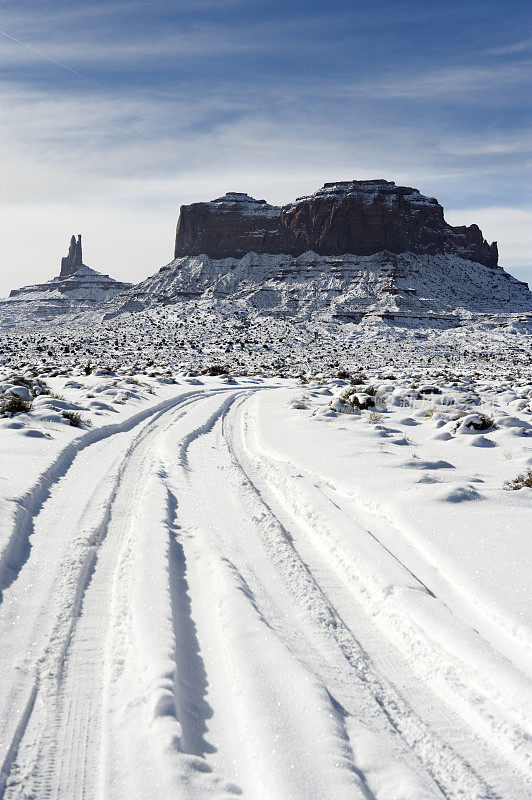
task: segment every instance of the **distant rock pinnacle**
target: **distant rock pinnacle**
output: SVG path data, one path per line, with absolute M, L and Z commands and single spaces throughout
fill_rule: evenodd
M 62 258 L 61 265 L 60 278 L 64 278 L 73 275 L 82 265 L 82 252 L 81 235 L 76 239 L 75 235 L 72 235 L 69 248 L 68 255 Z

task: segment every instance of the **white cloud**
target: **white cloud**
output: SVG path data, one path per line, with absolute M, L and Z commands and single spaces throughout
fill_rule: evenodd
M 510 55 L 526 51 L 532 49 L 532 37 L 502 46 L 485 50 L 484 53 L 488 55 Z
M 443 69 L 414 71 L 404 71 L 389 77 L 378 77 L 374 80 L 355 83 L 346 89 L 347 93 L 364 95 L 376 98 L 401 99 L 420 99 L 465 96 L 482 103 L 486 102 L 485 92 L 490 92 L 491 103 L 505 101 L 504 92 L 496 98 L 494 92 L 508 87 L 527 84 L 530 76 L 530 64 L 526 62 L 488 66 L 465 66 Z
M 19 66 L 35 66 L 41 57 L 70 68 L 82 66 L 86 69 L 92 66 L 99 69 L 134 61 L 137 65 L 140 60 L 156 60 L 159 69 L 163 59 L 182 59 L 197 55 L 203 58 L 213 58 L 229 54 L 249 53 L 281 46 L 251 38 L 236 35 L 229 30 L 203 25 L 190 30 L 174 31 L 170 34 L 148 35 L 137 39 L 111 40 L 104 38 L 86 39 L 78 38 L 74 41 L 56 40 L 48 36 L 44 39 L 15 36 L 8 31 L 0 31 L 7 40 L 2 42 L 2 55 L 0 64 L 3 68 Z
M 532 131 L 525 131 L 514 131 L 510 133 L 500 134 L 489 132 L 482 135 L 477 134 L 456 136 L 446 136 L 441 139 L 439 144 L 441 152 L 459 156 L 504 156 L 512 154 L 526 154 L 532 151 Z

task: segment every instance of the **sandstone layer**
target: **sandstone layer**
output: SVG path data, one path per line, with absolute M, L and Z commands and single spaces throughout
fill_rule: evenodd
M 204 254 L 214 259 L 239 258 L 250 252 L 298 256 L 309 251 L 322 255 L 350 255 L 366 256 L 385 251 L 397 254 L 407 252 L 423 255 L 450 254 L 491 267 L 498 267 L 497 243 L 488 244 L 477 225 L 454 227 L 445 222 L 443 208 L 435 198 L 426 197 L 412 187 L 397 186 L 393 181 L 375 180 L 327 183 L 313 195 L 299 198 L 293 203 L 279 207 L 241 193 L 232 192 L 214 200 L 181 207 L 176 234 L 174 258 Z

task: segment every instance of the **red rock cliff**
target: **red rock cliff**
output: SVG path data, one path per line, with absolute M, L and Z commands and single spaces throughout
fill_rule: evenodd
M 380 180 L 327 183 L 314 194 L 282 207 L 276 207 L 241 193 L 230 193 L 213 201 L 181 207 L 176 234 L 175 257 L 204 254 L 216 259 L 228 257 L 240 258 L 248 252 L 298 255 L 309 250 L 324 255 L 369 255 L 386 250 L 394 253 L 411 252 L 420 254 L 451 253 L 491 267 L 497 267 L 498 255 L 496 242 L 488 245 L 477 225 L 454 227 L 445 222 L 442 207 L 436 199 L 423 196 L 414 188 L 397 186 L 392 182 Z

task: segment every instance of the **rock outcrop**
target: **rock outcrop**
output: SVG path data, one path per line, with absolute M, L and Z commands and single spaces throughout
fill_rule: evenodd
M 83 265 L 82 254 L 81 235 L 76 239 L 75 235 L 72 235 L 69 248 L 68 255 L 62 258 L 61 263 L 60 278 L 68 277 L 76 272 Z
M 81 240 L 80 236 L 71 238 L 68 255 L 62 258 L 60 274 L 49 281 L 12 290 L 6 300 L 0 300 L 0 326 L 7 326 L 29 321 L 51 321 L 68 314 L 75 315 L 93 308 L 98 304 L 130 288 L 131 284 L 118 281 L 83 264 Z
M 250 252 L 297 256 L 310 251 L 325 256 L 346 254 L 365 256 L 385 251 L 397 254 L 408 252 L 423 255 L 447 254 L 454 255 L 491 267 L 498 267 L 497 243 L 488 244 L 477 225 L 453 227 L 444 220 L 443 208 L 436 199 L 423 196 L 416 188 L 397 186 L 392 181 L 374 180 L 327 183 L 313 195 L 299 198 L 293 203 L 280 207 L 250 197 L 246 194 L 233 192 L 215 200 L 181 207 L 176 234 L 174 258 L 204 254 L 214 259 L 239 258 Z

